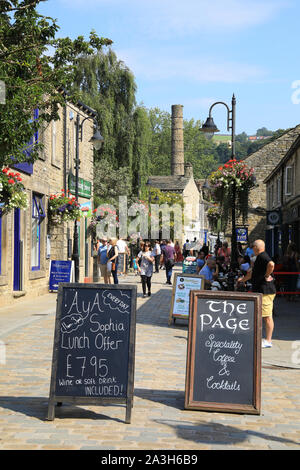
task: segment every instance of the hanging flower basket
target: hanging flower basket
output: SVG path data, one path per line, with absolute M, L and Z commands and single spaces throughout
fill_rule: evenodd
M 66 221 L 73 221 L 79 219 L 82 215 L 82 211 L 79 204 L 76 200 L 76 198 L 64 193 L 62 189 L 60 194 L 51 194 L 49 198 L 48 212 L 48 216 L 50 225 L 57 225 L 62 223 Z
M 250 190 L 255 186 L 256 182 L 254 174 L 254 169 L 249 167 L 246 163 L 234 159 L 230 160 L 209 176 L 209 181 L 214 199 L 220 204 L 220 217 L 224 221 L 225 225 L 230 216 L 230 209 L 235 205 L 239 215 L 241 215 L 244 223 L 246 222 L 248 213 L 248 202 Z
M 3 168 L 0 174 L 0 208 L 2 212 L 2 215 L 6 214 L 16 208 L 23 209 L 28 209 L 28 199 L 27 194 L 24 187 L 20 173 L 15 173 L 8 168 Z

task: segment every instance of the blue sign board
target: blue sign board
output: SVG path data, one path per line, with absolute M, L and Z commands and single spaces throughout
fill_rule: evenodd
M 60 282 L 70 282 L 73 274 L 73 261 L 51 260 L 50 266 L 49 285 L 49 291 L 58 291 L 58 286 Z
M 247 242 L 248 240 L 248 229 L 246 228 L 236 228 L 237 243 L 238 242 Z

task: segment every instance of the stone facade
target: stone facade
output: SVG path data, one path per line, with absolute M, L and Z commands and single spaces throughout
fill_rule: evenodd
M 267 208 L 268 212 L 267 233 L 267 240 L 272 255 L 281 255 L 285 253 L 287 246 L 289 242 L 295 242 L 299 253 L 300 251 L 300 135 L 286 154 L 265 180 L 267 191 Z
M 245 161 L 249 166 L 254 168 L 257 182 L 257 187 L 250 192 L 249 205 L 248 228 L 249 239 L 251 243 L 257 238 L 265 239 L 267 226 L 266 215 L 267 204 L 266 197 L 266 187 L 264 181 L 267 177 L 278 164 L 293 144 L 300 134 L 300 124 L 277 139 L 265 145 L 257 151 L 250 155 Z
M 76 147 L 76 130 L 75 125 L 77 113 L 80 117 L 80 122 L 87 118 L 83 125 L 82 141 L 79 141 L 79 151 L 80 165 L 79 176 L 90 184 L 92 194 L 93 186 L 93 146 L 89 141 L 93 134 L 93 123 L 94 111 L 82 104 L 74 105 L 68 102 L 65 107 L 60 109 L 60 120 L 49 124 L 40 132 L 38 138 L 44 143 L 44 148 L 32 168 L 28 165 L 17 166 L 28 195 L 29 209 L 11 212 L 1 218 L 1 237 L 0 306 L 8 304 L 19 299 L 45 294 L 49 288 L 49 271 L 50 259 L 67 260 L 71 257 L 74 222 L 66 222 L 58 226 L 49 226 L 48 219 L 48 204 L 50 195 L 60 193 L 62 189 L 68 191 L 68 179 L 70 174 L 74 174 L 74 163 Z M 87 274 L 92 277 L 91 239 L 87 235 L 87 220 L 80 218 L 80 281 Z M 39 244 L 34 240 L 33 221 L 32 215 L 34 200 L 38 197 L 41 202 L 45 215 L 40 221 L 37 231 L 39 238 Z M 37 247 L 38 264 L 33 270 L 33 246 Z M 78 203 L 87 202 L 88 198 L 79 197 Z

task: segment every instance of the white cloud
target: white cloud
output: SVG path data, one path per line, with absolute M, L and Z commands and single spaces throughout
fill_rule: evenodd
M 110 7 L 113 16 L 117 8 L 119 11 L 118 17 L 134 27 L 136 31 L 148 36 L 164 39 L 174 36 L 188 36 L 205 32 L 209 32 L 213 34 L 238 31 L 264 23 L 270 20 L 282 9 L 288 7 L 288 2 L 281 0 L 187 0 L 108 0 L 64 0 L 60 0 L 71 8 L 98 8 L 99 16 L 101 16 L 101 7 L 106 14 Z
M 116 52 L 119 59 L 123 60 L 137 78 L 152 81 L 179 79 L 197 83 L 209 83 L 213 82 L 226 83 L 237 83 L 255 80 L 260 80 L 267 76 L 267 71 L 263 68 L 258 66 L 245 63 L 226 61 L 218 59 L 209 59 L 201 57 L 182 57 L 174 51 L 165 54 L 161 51 L 154 53 L 151 51 L 133 49 L 135 50 L 117 50 Z

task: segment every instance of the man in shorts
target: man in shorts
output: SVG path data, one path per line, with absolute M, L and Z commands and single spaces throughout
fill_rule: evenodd
M 265 325 L 266 335 L 266 339 L 263 340 L 262 347 L 264 348 L 268 348 L 272 347 L 272 336 L 274 328 L 273 315 L 273 304 L 276 293 L 276 288 L 274 278 L 272 274 L 274 269 L 274 263 L 266 252 L 265 249 L 265 244 L 263 240 L 256 240 L 252 246 L 256 259 L 253 268 L 248 271 L 246 275 L 238 279 L 238 282 L 245 282 L 250 279 L 252 283 L 252 291 L 255 292 L 262 293 L 262 315 Z
M 110 277 L 111 273 L 107 270 L 107 260 L 108 262 L 107 251 L 108 247 L 107 242 L 107 238 L 104 237 L 101 241 L 101 245 L 99 246 L 98 253 L 99 274 L 99 278 L 103 277 L 105 285 L 106 284 L 110 284 L 111 282 Z

